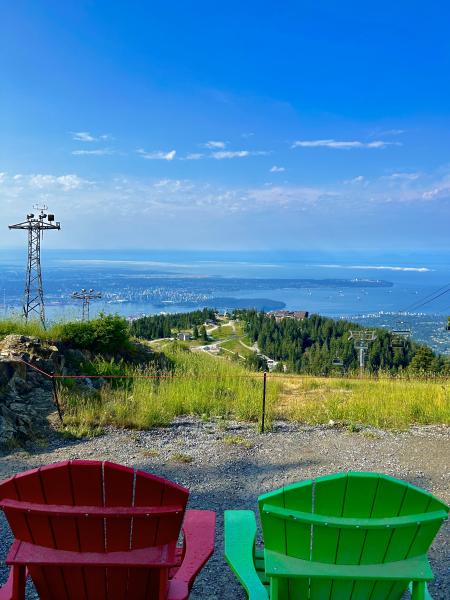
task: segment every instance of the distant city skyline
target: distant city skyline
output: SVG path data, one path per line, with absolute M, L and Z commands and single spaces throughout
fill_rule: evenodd
M 44 240 L 47 248 L 292 249 L 432 249 L 449 248 L 450 186 L 450 78 L 449 7 L 444 3 L 380 2 L 373 6 L 352 2 L 225 3 L 222 7 L 205 2 L 187 3 L 103 1 L 33 2 L 25 0 L 3 7 L 0 29 L 0 62 L 2 89 L 0 96 L 0 248 L 19 247 L 25 242 L 18 232 L 8 232 L 7 225 L 22 220 L 35 204 L 46 203 L 61 223 L 62 230 Z

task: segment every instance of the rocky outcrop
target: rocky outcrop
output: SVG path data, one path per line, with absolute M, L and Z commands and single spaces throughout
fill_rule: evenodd
M 48 416 L 55 411 L 52 380 L 45 373 L 52 374 L 79 375 L 83 374 L 83 365 L 94 358 L 92 352 L 66 347 L 62 342 L 46 342 L 38 338 L 19 335 L 7 335 L 0 343 L 0 447 L 9 448 L 23 444 L 44 433 L 48 425 Z M 105 356 L 106 359 L 122 360 L 129 363 L 145 366 L 151 363 L 157 368 L 166 369 L 170 367 L 164 355 L 155 353 L 146 345 L 134 342 L 120 354 Z M 87 393 L 93 393 L 106 382 L 102 378 L 90 379 L 86 377 L 75 382 L 79 389 Z
M 41 433 L 47 425 L 47 417 L 54 409 L 51 380 L 40 372 L 26 366 L 25 361 L 46 372 L 51 373 L 57 368 L 62 366 L 64 361 L 64 355 L 56 345 L 43 343 L 37 338 L 28 337 L 17 335 L 9 335 L 0 342 L 0 447 L 10 447 L 23 443 Z

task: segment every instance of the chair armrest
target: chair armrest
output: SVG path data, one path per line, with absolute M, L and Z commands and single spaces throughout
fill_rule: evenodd
M 185 550 L 182 562 L 170 583 L 167 600 L 184 600 L 189 597 L 189 592 L 197 575 L 214 552 L 216 515 L 214 511 L 200 510 L 190 510 L 186 512 L 183 525 L 184 541 Z
M 9 576 L 7 581 L 0 589 L 0 600 L 13 600 L 13 571 L 14 567 L 12 567 L 10 571 Z
M 224 516 L 225 521 L 224 525 L 225 535 L 225 556 L 228 563 L 238 579 L 245 589 L 248 595 L 249 600 L 268 600 L 269 596 L 256 571 L 254 561 L 254 549 L 256 533 L 256 521 L 253 511 L 239 510 L 227 510 Z

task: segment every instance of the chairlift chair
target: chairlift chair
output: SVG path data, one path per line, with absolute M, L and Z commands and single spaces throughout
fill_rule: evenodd
M 404 348 L 407 340 L 411 337 L 411 333 L 412 333 L 410 329 L 403 328 L 401 327 L 405 324 L 401 321 L 397 321 L 397 328 L 391 331 L 391 339 L 390 348 Z
M 335 357 L 332 361 L 332 366 L 340 367 L 344 366 L 342 365 L 344 364 L 342 359 L 338 357 Z

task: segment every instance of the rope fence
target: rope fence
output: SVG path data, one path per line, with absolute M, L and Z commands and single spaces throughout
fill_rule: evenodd
M 132 375 L 92 375 L 88 374 L 72 375 L 49 373 L 30 363 L 18 357 L 18 361 L 47 378 L 52 381 L 53 398 L 61 423 L 63 423 L 63 416 L 59 399 L 57 380 L 73 380 L 98 379 L 109 380 L 134 380 L 138 379 L 145 380 L 172 380 L 178 377 L 187 380 L 198 380 L 198 376 L 193 375 L 189 376 L 183 375 L 181 377 L 176 375 L 163 373 L 152 375 L 141 374 L 137 373 Z M 262 389 L 262 410 L 260 431 L 264 434 L 265 428 L 267 381 L 267 372 L 253 373 L 242 375 L 233 375 L 232 380 L 245 379 L 262 380 L 263 384 Z M 202 375 L 202 379 L 218 380 L 217 375 L 212 375 L 208 376 Z

